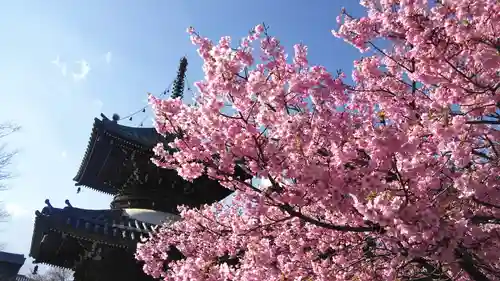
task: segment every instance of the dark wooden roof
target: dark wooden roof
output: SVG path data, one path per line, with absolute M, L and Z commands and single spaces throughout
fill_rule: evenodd
M 23 265 L 25 261 L 24 255 L 0 251 L 0 280 L 10 281 L 14 281 L 20 269 Z
M 114 147 L 122 148 L 125 154 L 130 154 L 134 151 L 148 155 L 148 157 L 152 156 L 152 149 L 157 143 L 161 142 L 165 139 L 156 132 L 154 128 L 140 128 L 124 126 L 119 124 L 103 115 L 101 115 L 102 119 L 95 118 L 89 142 L 79 169 L 74 179 L 77 186 L 85 186 L 98 191 L 110 194 L 116 194 L 117 190 L 115 187 L 108 184 L 97 179 L 99 174 L 110 156 L 110 150 Z
M 76 208 L 72 207 L 67 201 L 68 206 L 63 208 L 54 208 L 47 199 L 47 206 L 43 208 L 41 212 L 37 210 L 31 246 L 29 255 L 34 258 L 36 263 L 46 263 L 58 266 L 65 267 L 64 259 L 59 260 L 56 256 L 61 250 L 61 246 L 64 242 L 62 237 L 72 239 L 75 241 L 89 241 L 107 245 L 111 247 L 135 249 L 137 244 L 143 236 L 148 236 L 157 227 L 153 224 L 139 221 L 129 217 L 121 210 L 91 210 Z M 65 247 L 69 248 L 72 244 L 68 243 Z M 68 251 L 68 249 L 62 249 Z
M 157 133 L 154 128 L 134 128 L 121 125 L 103 115 L 101 119 L 95 119 L 89 143 L 82 162 L 77 174 L 74 179 L 77 186 L 85 186 L 112 195 L 118 196 L 111 206 L 113 208 L 120 208 L 127 207 L 152 209 L 167 212 L 176 212 L 179 205 L 187 205 L 193 207 L 197 207 L 203 204 L 209 204 L 221 200 L 231 194 L 232 191 L 222 186 L 215 180 L 210 180 L 206 175 L 190 183 L 181 178 L 176 171 L 157 167 L 150 161 L 153 156 L 152 148 L 160 142 L 166 142 L 170 137 L 165 138 Z
M 17 254 L 1 251 L 0 252 L 0 262 L 12 263 L 13 264 L 23 265 L 26 259 L 23 254 Z

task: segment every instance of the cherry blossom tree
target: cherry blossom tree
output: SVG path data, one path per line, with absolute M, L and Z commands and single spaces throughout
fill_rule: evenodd
M 229 37 L 223 37 L 217 44 L 201 36 L 192 27 L 188 30 L 203 60 L 204 80 L 196 83 L 199 93 L 193 105 L 184 104 L 180 98 L 161 100 L 151 97 L 158 133 L 178 135 L 168 146 L 157 145 L 154 163 L 160 167 L 174 169 L 188 181 L 206 174 L 237 193 L 231 205 L 214 204 L 197 209 L 180 208 L 183 220 L 163 227 L 138 248 L 137 258 L 145 263 L 145 273 L 168 280 L 421 280 L 500 280 L 500 169 L 499 164 L 500 142 L 500 3 L 495 0 L 456 0 L 431 2 L 423 0 L 364 0 L 360 2 L 367 10 L 367 17 L 355 18 L 343 10 L 338 18 L 339 27 L 332 32 L 367 55 L 354 63 L 353 84 L 347 83 L 343 73 L 330 73 L 322 66 L 308 64 L 306 45 L 296 45 L 290 61 L 278 39 L 269 35 L 266 26 L 258 25 L 251 34 L 233 48 Z M 254 184 L 235 173 L 236 165 L 243 166 L 250 175 L 269 184 Z

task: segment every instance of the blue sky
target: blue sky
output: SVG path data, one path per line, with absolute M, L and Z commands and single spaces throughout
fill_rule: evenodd
M 0 9 L 0 122 L 13 121 L 22 126 L 22 131 L 8 139 L 10 148 L 21 150 L 11 168 L 16 178 L 10 181 L 10 190 L 0 192 L 0 200 L 12 215 L 8 222 L 0 223 L 0 241 L 6 244 L 5 250 L 28 255 L 35 211 L 44 207 L 44 199 L 49 198 L 54 206 L 64 206 L 64 200 L 69 199 L 74 206 L 93 209 L 108 208 L 111 198 L 89 190 L 77 194 L 72 179 L 78 168 L 89 138 L 93 121 L 102 112 L 109 116 L 116 112 L 123 116 L 145 105 L 146 92 L 159 93 L 175 78 L 177 65 L 181 56 L 188 55 L 188 79 L 190 83 L 202 79 L 201 62 L 185 31 L 187 27 L 193 26 L 204 35 L 217 41 L 220 36 L 229 35 L 238 40 L 257 24 L 265 21 L 271 28 L 270 32 L 279 37 L 290 52 L 294 43 L 302 42 L 309 46 L 311 63 L 326 65 L 332 71 L 341 68 L 350 72 L 353 59 L 359 57 L 358 51 L 331 35 L 330 30 L 336 27 L 335 18 L 342 7 L 346 7 L 353 15 L 363 13 L 355 0 L 279 1 L 134 1 L 130 0 L 116 1 L 89 0 L 85 1 L 42 1 L 4 0 Z M 32 268 L 28 260 L 23 269 Z M 137 125 L 137 120 L 122 124 Z

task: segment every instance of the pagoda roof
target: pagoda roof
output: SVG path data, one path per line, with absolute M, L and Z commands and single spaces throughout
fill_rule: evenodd
M 54 208 L 47 199 L 46 202 L 47 206 L 40 211 L 36 211 L 36 216 L 30 252 L 29 256 L 34 258 L 37 263 L 41 262 L 63 267 L 67 267 L 62 257 L 57 257 L 65 238 L 70 238 L 77 241 L 83 241 L 100 244 L 104 244 L 111 247 L 134 249 L 141 238 L 147 236 L 156 229 L 156 225 L 131 218 L 123 210 L 91 210 L 72 207 L 66 199 L 67 206 L 63 208 Z M 73 246 L 73 252 L 77 252 L 75 246 Z
M 121 125 L 101 114 L 102 119 L 95 119 L 89 143 L 77 174 L 74 179 L 76 186 L 83 186 L 112 195 L 121 196 L 117 202 L 113 201 L 113 208 L 131 207 L 136 208 L 151 208 L 168 212 L 176 211 L 178 205 L 187 205 L 193 207 L 197 207 L 203 204 L 209 204 L 227 197 L 232 191 L 224 187 L 216 180 L 211 179 L 206 175 L 197 179 L 193 182 L 189 183 L 180 177 L 175 170 L 161 168 L 154 165 L 151 160 L 154 155 L 152 148 L 160 143 L 169 141 L 173 136 L 165 137 L 157 133 L 154 128 L 136 128 Z M 241 165 L 237 165 L 236 175 L 246 178 L 251 178 Z M 131 191 L 136 195 L 129 196 Z
M 74 180 L 77 186 L 84 186 L 109 194 L 116 194 L 116 188 L 104 182 L 96 181 L 96 175 L 106 163 L 111 143 L 113 146 L 120 147 L 128 151 L 135 151 L 152 156 L 152 148 L 166 139 L 162 135 L 158 134 L 154 128 L 132 127 L 121 125 L 101 114 L 101 119 L 95 118 L 90 138 L 82 161 Z
M 108 118 L 104 114 L 100 114 L 102 119 L 94 118 L 94 128 L 98 128 L 100 127 L 109 133 L 114 135 L 115 137 L 120 138 L 127 141 L 139 148 L 140 147 L 147 149 L 153 148 L 157 143 L 162 141 L 163 137 L 157 133 L 156 129 L 151 127 L 131 127 L 118 124 L 117 122 Z
M 13 264 L 23 265 L 26 259 L 23 254 L 17 254 L 1 251 L 0 252 L 0 262 L 12 263 Z

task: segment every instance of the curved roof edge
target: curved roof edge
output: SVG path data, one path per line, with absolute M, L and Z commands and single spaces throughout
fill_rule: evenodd
M 14 264 L 23 265 L 26 259 L 24 255 L 22 254 L 18 254 L 2 251 L 0 251 L 0 262 L 5 262 Z
M 165 138 L 161 135 L 157 133 L 155 128 L 150 127 L 146 128 L 140 127 L 131 127 L 118 124 L 117 122 L 108 118 L 103 114 L 101 114 L 101 119 L 95 117 L 87 147 L 76 175 L 73 179 L 78 185 L 85 173 L 94 152 L 99 137 L 103 135 L 107 135 L 122 142 L 126 145 L 131 147 L 131 148 L 145 151 L 149 151 L 160 142 L 164 142 Z M 106 193 L 110 191 L 99 187 L 95 187 L 87 186 L 93 189 L 101 190 Z

